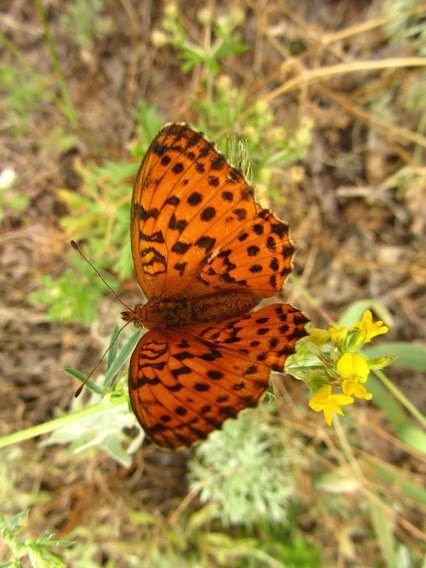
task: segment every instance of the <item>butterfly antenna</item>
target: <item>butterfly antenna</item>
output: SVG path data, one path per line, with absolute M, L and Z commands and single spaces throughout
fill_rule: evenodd
M 81 258 L 87 262 L 96 273 L 106 286 L 112 293 L 117 300 L 119 302 L 130 311 L 133 312 L 133 310 L 123 302 L 112 288 L 106 281 L 100 273 L 95 267 L 82 252 L 78 245 L 75 241 L 71 240 L 70 243 L 74 250 L 79 254 Z
M 88 381 L 93 375 L 94 373 L 102 362 L 109 351 L 116 342 L 117 341 L 120 334 L 123 330 L 130 322 L 129 320 L 119 331 L 114 339 L 105 351 L 95 366 L 86 377 L 82 383 L 77 389 L 74 394 L 74 397 L 77 398 L 81 393 L 84 387 Z

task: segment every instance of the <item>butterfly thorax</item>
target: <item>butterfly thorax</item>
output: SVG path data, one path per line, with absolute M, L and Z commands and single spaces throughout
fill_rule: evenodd
M 122 312 L 122 318 L 126 321 L 132 321 L 138 327 L 143 327 L 147 329 L 160 328 L 166 329 L 199 323 L 222 321 L 226 319 L 243 315 L 259 303 L 260 297 L 255 293 L 248 291 L 231 291 L 212 294 L 194 298 L 168 298 L 159 300 L 151 299 L 147 304 L 138 304 L 131 312 Z

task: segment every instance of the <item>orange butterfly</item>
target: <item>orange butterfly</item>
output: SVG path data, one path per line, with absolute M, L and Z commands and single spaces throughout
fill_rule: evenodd
M 294 352 L 297 340 L 306 335 L 305 326 L 308 320 L 300 311 L 289 305 L 276 303 L 249 313 L 261 300 L 279 292 L 286 277 L 290 272 L 294 249 L 288 235 L 288 226 L 255 203 L 253 191 L 239 170 L 229 165 L 226 160 L 204 136 L 184 123 L 165 125 L 152 142 L 143 160 L 134 185 L 131 212 L 131 246 L 138 283 L 149 301 L 121 314 L 123 319 L 150 330 L 139 340 L 131 358 L 129 374 L 129 392 L 132 409 L 145 432 L 161 447 L 172 448 L 189 445 L 221 427 L 224 421 L 247 407 L 255 407 L 268 387 L 270 370 L 282 372 L 286 358 Z

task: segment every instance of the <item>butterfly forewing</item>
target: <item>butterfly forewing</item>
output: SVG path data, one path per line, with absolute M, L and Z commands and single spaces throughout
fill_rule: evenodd
M 144 159 L 136 180 L 133 194 L 131 227 L 132 250 L 137 276 L 142 289 L 147 297 L 168 297 L 170 293 L 196 296 L 206 293 L 206 286 L 197 278 L 205 263 L 220 252 L 241 233 L 252 225 L 257 212 L 252 188 L 248 186 L 239 170 L 228 165 L 224 157 L 214 149 L 214 145 L 185 125 L 172 124 L 163 128 L 152 143 Z M 223 279 L 222 284 L 226 289 L 228 283 Z

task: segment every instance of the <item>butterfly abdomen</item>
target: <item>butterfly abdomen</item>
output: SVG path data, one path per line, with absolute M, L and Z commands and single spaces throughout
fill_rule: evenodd
M 199 297 L 174 299 L 152 300 L 143 305 L 136 305 L 132 313 L 123 312 L 122 317 L 127 321 L 133 321 L 137 327 L 142 326 L 147 329 L 161 328 L 166 329 L 200 323 L 225 320 L 226 319 L 243 315 L 253 308 L 260 300 L 259 296 L 252 292 L 229 291 L 229 292 L 216 293 Z
M 192 307 L 192 318 L 191 323 L 203 323 L 213 321 L 222 321 L 226 319 L 243 315 L 249 311 L 258 304 L 261 298 L 252 291 L 230 291 L 228 292 L 216 293 L 191 299 Z

